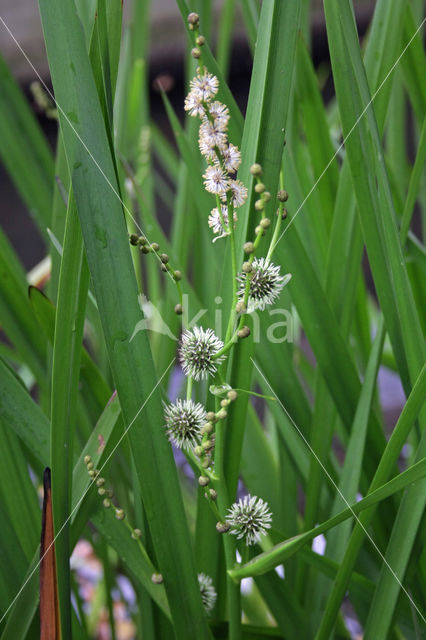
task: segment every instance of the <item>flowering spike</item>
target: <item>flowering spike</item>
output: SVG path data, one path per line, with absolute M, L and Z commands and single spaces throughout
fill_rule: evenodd
M 291 278 L 291 273 L 284 276 L 280 276 L 280 267 L 275 265 L 264 258 L 259 259 L 255 258 L 252 263 L 252 271 L 250 275 L 250 279 L 248 305 L 248 312 L 252 312 L 256 309 L 264 309 L 266 305 L 271 305 L 278 296 L 283 288 Z M 238 294 L 240 299 L 243 299 L 245 294 L 246 280 L 248 276 L 244 273 L 240 273 L 237 277 L 238 281 L 241 285 Z
M 238 207 L 242 206 L 245 202 L 247 197 L 247 189 L 243 183 L 239 180 L 235 180 L 229 179 L 229 189 L 231 192 L 231 201 L 234 207 Z M 226 195 L 224 199 L 226 200 Z
M 206 613 L 209 614 L 213 609 L 215 605 L 217 597 L 217 594 L 214 588 L 212 578 L 203 573 L 198 574 L 198 579 L 202 602 Z
M 166 431 L 170 441 L 178 448 L 182 448 L 187 450 L 198 445 L 201 439 L 201 429 L 205 422 L 206 413 L 203 406 L 199 403 L 195 404 L 192 400 L 183 400 L 178 399 L 175 403 L 166 406 L 165 411 Z
M 213 194 L 217 194 L 221 196 L 226 200 L 226 191 L 228 190 L 230 182 L 225 173 L 220 166 L 216 165 L 211 165 L 207 167 L 207 168 L 203 176 L 205 180 L 204 181 L 205 187 L 207 191 Z
M 237 536 L 237 539 L 245 538 L 247 546 L 256 544 L 271 526 L 272 514 L 268 507 L 268 503 L 255 496 L 247 495 L 232 505 L 228 510 L 228 514 L 226 520 L 230 527 L 230 533 Z
M 192 331 L 187 329 L 182 336 L 181 345 L 179 351 L 180 361 L 185 374 L 192 377 L 197 381 L 201 379 L 206 379 L 208 375 L 216 373 L 217 367 L 225 358 L 225 355 L 221 355 L 214 360 L 213 357 L 223 348 L 224 344 L 214 333 L 210 328 L 206 330 L 195 326 Z
M 226 205 L 222 205 L 221 207 L 222 220 L 219 212 L 217 207 L 212 210 L 209 216 L 208 221 L 209 226 L 215 234 L 220 234 L 212 240 L 214 242 L 220 238 L 230 235 L 229 224 L 229 218 L 228 209 Z M 234 221 L 237 222 L 237 215 L 234 210 L 233 217 Z M 226 227 L 223 226 L 222 219 L 226 226 Z

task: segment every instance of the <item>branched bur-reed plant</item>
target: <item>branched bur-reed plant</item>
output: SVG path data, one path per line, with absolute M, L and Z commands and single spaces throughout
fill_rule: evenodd
M 421 40 L 422 3 L 379 0 L 361 47 L 351 0 L 323 0 L 334 98 L 325 104 L 310 53 L 307 1 L 223 2 L 215 58 L 209 48 L 212 2 L 176 0 L 189 36 L 188 93 L 176 114 L 163 76 L 157 83 L 177 146 L 150 120 L 147 66 L 148 1 L 137 0 L 121 47 L 121 1 L 38 0 L 53 90 L 34 83 L 32 91 L 38 112 L 59 123 L 58 145 L 55 157 L 24 97 L 0 56 L 0 156 L 39 231 L 48 256 L 35 271 L 27 274 L 5 234 L 0 231 L 0 327 L 8 341 L 0 341 L 0 640 L 37 640 L 42 627 L 42 639 L 84 640 L 99 635 L 99 620 L 107 621 L 112 639 L 123 640 L 119 610 L 138 640 L 331 640 L 420 640 L 425 622 L 424 522 L 426 462 L 426 425 L 424 189 L 426 130 L 425 58 Z M 254 62 L 244 117 L 226 81 L 236 6 L 241 12 Z M 384 415 L 379 386 L 390 374 L 406 396 L 397 420 Z M 88 547 L 102 577 L 82 592 L 79 547 Z M 43 477 L 45 490 L 40 580 L 40 484 Z M 155 210 L 158 200 L 171 215 L 165 231 Z M 202 8 L 203 33 L 193 8 Z M 362 267 L 367 254 L 371 279 Z

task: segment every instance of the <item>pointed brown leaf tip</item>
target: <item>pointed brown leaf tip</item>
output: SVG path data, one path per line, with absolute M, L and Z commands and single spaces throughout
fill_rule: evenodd
M 47 467 L 44 472 L 43 479 L 44 492 L 42 522 L 40 553 L 40 640 L 60 640 L 61 635 L 60 631 L 58 597 L 56 567 L 54 540 L 54 533 L 51 490 L 51 469 Z

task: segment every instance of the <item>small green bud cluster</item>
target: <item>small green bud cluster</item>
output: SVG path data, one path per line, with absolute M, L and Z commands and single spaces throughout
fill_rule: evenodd
M 207 469 L 211 466 L 212 460 L 212 455 L 214 451 L 215 440 L 214 425 L 216 421 L 216 413 L 209 411 L 206 415 L 206 421 L 201 429 L 201 433 L 202 439 L 200 444 L 194 448 L 194 453 L 200 460 L 202 468 Z M 207 486 L 210 481 L 210 477 L 201 474 L 198 481 L 201 486 Z
M 264 218 L 264 213 L 265 207 L 271 196 L 262 181 L 261 178 L 263 170 L 260 164 L 256 163 L 251 166 L 250 171 L 254 177 L 256 182 L 254 189 L 255 193 L 259 196 L 256 201 L 254 206 L 257 211 L 262 213 L 262 218 Z M 270 224 L 270 221 L 269 224 L 262 228 L 263 236 L 264 234 L 263 229 L 267 229 Z M 261 231 L 258 226 L 256 229 L 256 235 Z
M 201 49 L 205 43 L 205 37 L 198 34 L 199 28 L 199 14 L 192 12 L 188 16 L 188 25 L 190 30 L 195 32 L 195 42 L 196 46 L 191 50 L 191 54 L 193 58 L 197 60 L 201 58 Z
M 100 471 L 94 468 L 94 464 L 90 455 L 86 455 L 84 458 L 84 462 L 86 466 L 89 476 L 92 481 L 98 488 L 97 492 L 103 499 L 102 505 L 106 508 L 113 508 L 115 512 L 115 516 L 117 520 L 124 520 L 126 516 L 125 511 L 121 508 L 116 506 L 111 502 L 114 495 L 113 490 L 105 487 L 105 478 L 100 475 Z M 131 533 L 131 537 L 135 540 L 139 539 L 142 534 L 141 530 L 137 528 L 134 529 L 129 525 Z
M 177 285 L 180 293 L 180 286 L 178 284 L 182 278 L 182 273 L 178 270 L 174 270 L 169 263 L 170 259 L 167 253 L 159 253 L 160 246 L 157 242 L 149 243 L 145 236 L 139 236 L 134 233 L 128 235 L 131 246 L 138 246 L 142 254 L 154 253 L 157 257 L 161 265 L 161 270 L 166 273 L 168 272 Z M 177 315 L 183 315 L 183 308 L 181 302 L 175 305 L 174 310 Z
M 278 192 L 277 197 L 279 204 L 277 211 L 277 216 L 284 220 L 286 219 L 288 215 L 288 211 L 287 210 L 284 206 L 284 204 L 288 199 L 289 196 L 287 191 L 286 191 L 282 189 Z

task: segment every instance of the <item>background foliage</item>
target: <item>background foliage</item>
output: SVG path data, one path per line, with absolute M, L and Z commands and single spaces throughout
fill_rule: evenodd
M 217 295 L 225 315 L 232 298 L 229 252 L 224 241 L 212 244 L 206 218 L 214 202 L 203 189 L 195 123 L 183 121 L 164 95 L 165 107 L 175 138 L 175 145 L 151 122 L 148 103 L 149 2 L 134 3 L 132 21 L 123 31 L 120 1 L 40 0 L 40 12 L 59 120 L 58 143 L 53 154 L 10 71 L 0 57 L 0 156 L 46 243 L 50 275 L 47 285 L 29 288 L 28 277 L 5 233 L 0 230 L 0 321 L 4 339 L 0 346 L 0 515 L 0 638 L 38 638 L 38 548 L 41 517 L 38 493 L 44 467 L 51 466 L 62 638 L 92 638 L 102 608 L 109 612 L 110 637 L 121 637 L 114 624 L 112 593 L 120 573 L 129 576 L 139 605 L 128 611 L 138 638 L 349 638 L 355 618 L 366 638 L 421 638 L 425 628 L 425 407 L 425 193 L 424 189 L 426 69 L 422 40 L 422 3 L 402 0 L 377 0 L 367 36 L 360 44 L 350 0 L 323 0 L 332 68 L 315 71 L 310 51 L 308 0 L 224 3 L 214 56 L 209 46 L 212 21 L 210 2 L 177 0 L 185 28 L 188 10 L 198 10 L 208 43 L 202 53 L 205 64 L 220 80 L 219 98 L 231 109 L 230 140 L 241 147 L 243 162 L 238 175 L 250 189 L 235 232 L 238 262 L 257 223 L 250 165 L 261 162 L 264 182 L 272 195 L 269 214 L 273 218 L 281 170 L 289 196 L 288 213 L 274 258 L 293 278 L 281 295 L 280 306 L 292 312 L 295 341 L 272 344 L 267 333 L 274 319 L 266 312 L 261 318 L 260 344 L 250 338 L 235 347 L 228 372 L 233 388 L 255 390 L 274 399 L 262 402 L 241 393 L 228 412 L 221 451 L 226 488 L 232 502 L 239 486 L 269 502 L 274 527 L 249 558 L 226 572 L 222 540 L 202 490 L 188 478 L 187 465 L 176 460 L 164 432 L 162 400 L 176 385 L 176 341 L 158 332 L 154 317 L 150 331 L 133 331 L 142 317 L 138 299 L 140 289 L 154 303 L 172 333 L 179 335 L 176 286 L 152 257 L 129 249 L 128 233 L 140 230 L 170 255 L 172 264 L 183 272 L 182 289 L 188 295 L 189 317 L 206 308 L 203 325 L 214 326 Z M 248 104 L 244 118 L 226 83 L 235 16 L 243 20 L 254 57 Z M 104 569 L 92 612 L 86 613 L 69 558 L 79 538 L 89 540 Z M 377 387 L 378 375 L 385 367 L 399 376 L 407 401 L 395 425 L 386 425 Z M 104 507 L 87 473 L 84 456 L 90 455 L 127 515 L 123 523 Z M 219 597 L 211 615 L 206 618 L 199 593 L 196 572 L 211 575 Z M 320 89 L 330 75 L 336 94 L 326 102 Z M 168 208 L 170 225 L 159 225 L 158 203 Z M 325 534 L 325 553 L 310 544 L 320 534 Z M 213 407 L 206 385 L 197 399 Z M 241 599 L 229 597 L 246 577 Z M 143 531 L 139 542 L 130 537 L 132 526 Z M 161 572 L 165 584 L 154 584 L 152 574 Z M 188 55 L 187 76 L 193 75 L 194 62 Z M 284 563 L 284 575 L 273 570 Z

